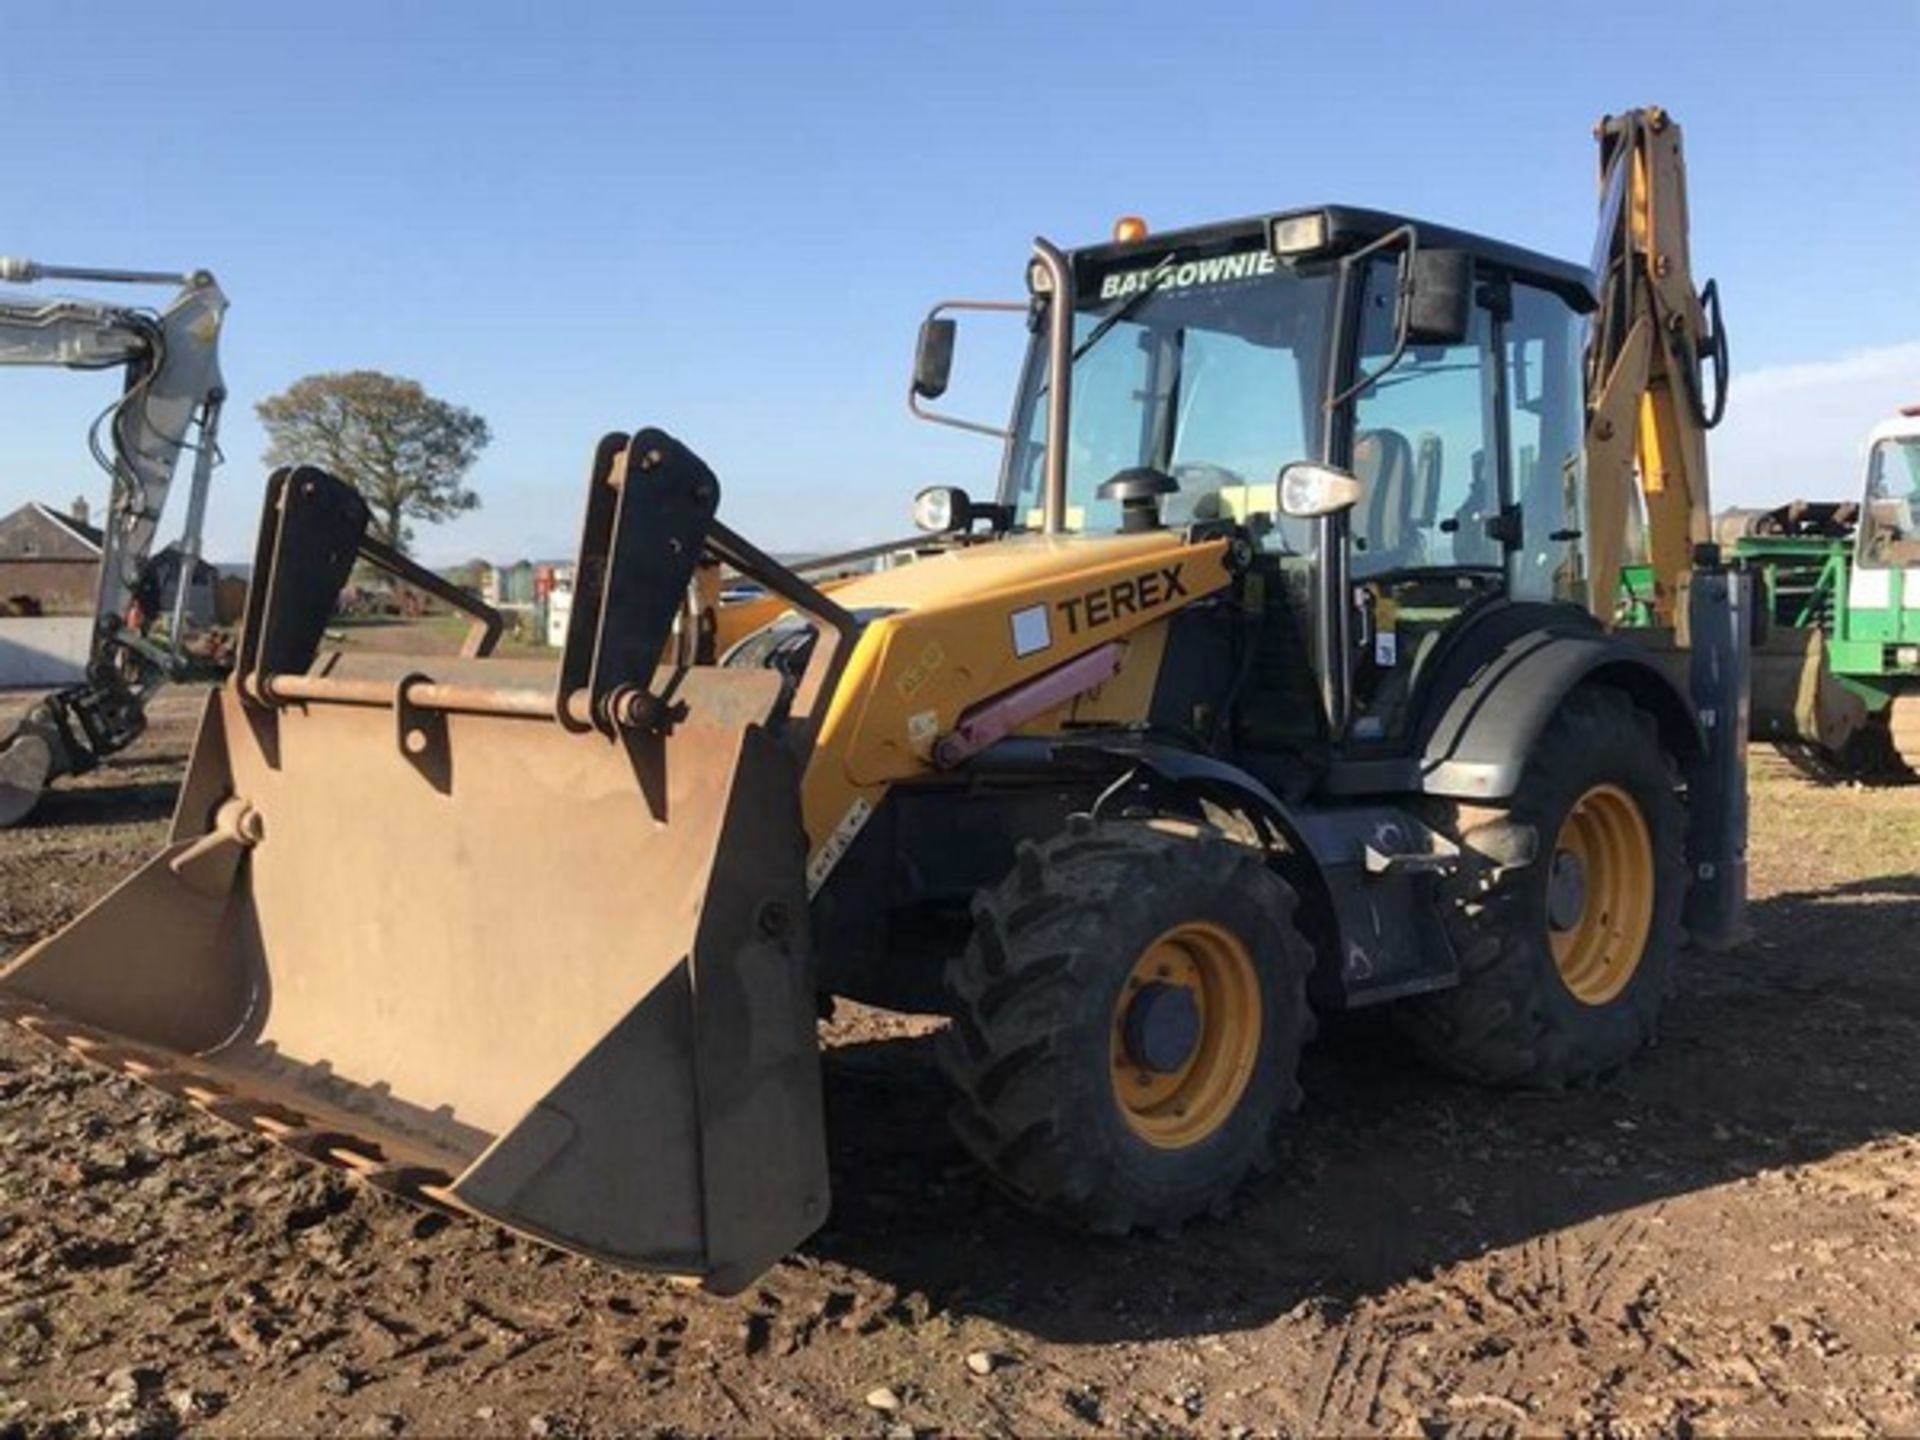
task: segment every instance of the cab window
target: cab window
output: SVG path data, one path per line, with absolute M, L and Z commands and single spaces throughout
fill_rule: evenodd
M 1511 593 L 1520 598 L 1585 603 L 1579 536 L 1585 515 L 1583 409 L 1580 363 L 1585 322 L 1561 297 L 1529 285 L 1512 286 L 1512 314 L 1504 328 L 1503 360 L 1509 404 L 1510 465 L 1514 495 L 1522 510 L 1522 539 L 1511 577 Z
M 1860 562 L 1872 566 L 1920 564 L 1920 436 L 1883 439 L 1874 445 L 1869 460 L 1865 513 L 1861 527 Z
M 1493 417 L 1496 394 L 1489 313 L 1476 307 L 1469 336 L 1459 345 L 1411 347 L 1393 368 L 1361 394 L 1356 403 L 1352 469 L 1364 485 L 1363 497 L 1350 515 L 1351 572 L 1357 580 L 1390 572 L 1447 569 L 1498 569 L 1505 558 L 1486 524 L 1499 515 L 1502 502 Z M 1363 295 L 1360 364 L 1364 373 L 1386 364 L 1395 346 L 1396 262 L 1382 259 L 1368 268 Z

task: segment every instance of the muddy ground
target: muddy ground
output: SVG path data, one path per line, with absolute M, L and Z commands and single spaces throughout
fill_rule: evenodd
M 745 1296 L 729 1302 L 612 1272 L 363 1191 L 9 1029 L 0 1036 L 0 1432 L 205 1433 L 966 1432 L 1535 1432 L 1920 1431 L 1920 789 L 1820 792 L 1767 758 L 1755 767 L 1754 943 L 1728 958 L 1691 958 L 1661 1046 L 1608 1087 L 1553 1097 L 1490 1093 L 1434 1077 L 1368 1017 L 1330 1027 L 1306 1065 L 1307 1102 L 1281 1173 L 1252 1192 L 1230 1220 L 1169 1240 L 1098 1241 L 1063 1232 L 1012 1207 L 982 1183 L 944 1132 L 924 1027 L 858 1014 L 835 1023 L 827 1063 L 836 1205 L 828 1227 Z M 0 833 L 0 947 L 24 945 L 77 912 L 158 843 L 188 743 L 194 697 L 173 694 L 137 752 L 48 798 L 37 826 Z

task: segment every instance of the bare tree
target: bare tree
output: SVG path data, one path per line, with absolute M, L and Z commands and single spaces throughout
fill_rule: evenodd
M 309 463 L 323 467 L 358 488 L 374 511 L 377 534 L 388 543 L 404 550 L 413 536 L 409 521 L 435 524 L 480 506 L 479 497 L 464 485 L 464 477 L 492 436 L 485 420 L 474 412 L 432 396 L 416 381 L 371 370 L 309 375 L 255 407 L 270 439 L 265 459 L 269 465 Z

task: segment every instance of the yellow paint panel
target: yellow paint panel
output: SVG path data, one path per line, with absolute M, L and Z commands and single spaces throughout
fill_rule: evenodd
M 914 737 L 930 710 L 943 734 L 971 707 L 1113 640 L 1131 642 L 1121 673 L 1084 701 L 1107 720 L 1145 719 L 1168 616 L 1229 584 L 1224 540 L 1188 546 L 1172 531 L 1128 536 L 1024 537 L 961 551 L 903 570 L 856 580 L 840 597 L 844 603 L 902 608 L 867 625 L 829 708 L 802 789 L 809 838 L 817 846 L 858 797 L 876 805 L 890 783 L 926 771 L 925 746 Z M 1013 615 L 1037 609 L 1045 611 L 1047 644 L 1024 655 L 1015 651 Z M 937 648 L 941 664 L 929 668 L 925 657 Z

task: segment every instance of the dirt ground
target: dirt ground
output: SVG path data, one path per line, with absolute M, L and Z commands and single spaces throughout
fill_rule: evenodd
M 1227 1219 L 1172 1240 L 1097 1241 L 1061 1231 L 1014 1208 L 983 1183 L 945 1134 L 924 1026 L 855 1014 L 831 1027 L 827 1068 L 836 1204 L 827 1228 L 746 1295 L 730 1302 L 619 1274 L 356 1188 L 11 1030 L 0 1035 L 0 1433 L 444 1433 L 553 1436 L 593 1432 L 1372 1433 L 1920 1431 L 1920 790 L 1817 791 L 1767 757 L 1755 765 L 1752 944 L 1730 957 L 1691 957 L 1661 1045 L 1613 1085 L 1554 1097 L 1490 1093 L 1434 1077 L 1373 1017 L 1330 1026 L 1306 1064 L 1307 1101 L 1282 1168 Z M 196 697 L 172 694 L 137 752 L 48 798 L 36 826 L 0 833 L 0 949 L 24 945 L 76 913 L 159 842 L 189 738 Z

